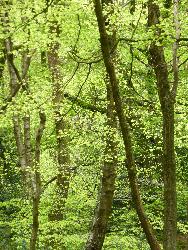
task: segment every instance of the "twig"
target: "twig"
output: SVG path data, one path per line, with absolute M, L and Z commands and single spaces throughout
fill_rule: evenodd
M 40 149 L 41 141 L 44 129 L 45 129 L 46 120 L 46 116 L 44 112 L 40 111 L 39 110 L 40 123 L 36 134 L 35 145 L 35 159 L 36 163 L 39 163 L 40 159 Z
M 80 87 L 80 88 L 75 98 L 75 100 L 72 104 L 68 111 L 64 114 L 62 115 L 63 117 L 67 115 L 72 109 L 75 102 L 78 98 L 81 92 L 84 85 L 87 81 L 89 77 L 91 70 L 91 64 L 89 64 L 88 68 L 88 72 L 84 81 Z

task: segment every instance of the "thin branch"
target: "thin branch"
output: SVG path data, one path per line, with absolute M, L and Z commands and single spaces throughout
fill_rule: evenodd
M 74 52 L 73 50 L 71 53 L 71 55 L 69 54 L 72 60 L 73 60 L 80 64 L 89 64 L 87 65 L 92 64 L 94 64 L 102 61 L 103 60 L 102 58 L 98 58 L 91 60 L 90 59 L 92 58 L 84 59 L 86 58 L 82 58 L 75 53 Z M 79 59 L 74 58 L 76 57 Z
M 77 45 L 79 41 L 81 32 L 81 27 L 82 29 L 80 19 L 79 13 L 78 15 L 77 13 L 78 25 L 79 26 L 77 38 L 74 46 L 73 47 L 73 51 L 76 51 Z
M 151 67 L 149 65 L 139 58 L 139 56 L 134 55 L 134 58 L 141 63 L 146 67 L 149 68 L 147 67 Z
M 49 180 L 43 185 L 43 189 L 42 189 L 41 193 L 45 191 L 45 190 L 48 186 L 50 184 L 56 180 L 57 178 L 57 176 L 52 177 L 50 180 Z
M 128 81 L 128 86 L 134 88 L 133 85 L 132 81 L 133 71 L 133 65 L 134 57 L 133 48 L 131 44 L 130 46 L 130 50 L 131 58 L 130 73 Z
M 179 37 L 179 39 L 178 37 L 176 41 L 179 42 L 184 41 L 188 41 L 188 38 L 184 37 Z
M 131 36 L 131 39 L 133 39 L 135 33 L 138 27 L 142 14 L 144 5 L 143 4 L 142 2 L 142 8 L 140 12 L 139 17 L 136 24 Z
M 74 105 L 74 104 L 78 98 L 81 92 L 84 85 L 87 81 L 89 77 L 91 70 L 91 64 L 89 64 L 88 68 L 88 72 L 84 81 L 80 87 L 80 88 L 75 98 L 75 100 L 72 104 L 68 111 L 64 114 L 62 115 L 63 117 L 67 115 L 72 109 Z
M 66 98 L 72 102 L 76 104 L 82 108 L 85 109 L 89 110 L 93 112 L 98 112 L 102 114 L 106 114 L 106 109 L 104 108 L 98 107 L 95 105 L 94 105 L 87 103 L 80 99 L 76 97 L 69 95 L 71 94 L 65 93 L 64 96 Z
M 174 79 L 172 88 L 171 92 L 174 99 L 176 97 L 177 89 L 179 81 L 178 63 L 178 42 L 177 42 L 180 37 L 180 24 L 178 16 L 178 8 L 179 0 L 174 0 L 174 24 L 176 35 L 176 40 L 173 45 L 173 71 Z
M 38 13 L 37 13 L 32 17 L 29 19 L 24 23 L 22 23 L 16 27 L 12 33 L 10 35 L 11 37 L 14 33 L 18 32 L 19 29 L 23 27 L 24 28 L 29 24 L 37 17 L 42 14 L 47 12 L 49 7 L 53 4 L 54 0 L 51 0 L 51 2 L 47 1 L 46 2 L 46 7 Z
M 26 90 L 23 80 L 24 80 L 27 74 L 30 64 L 31 60 L 31 56 L 27 57 L 25 62 L 25 66 L 21 77 L 19 72 L 17 68 L 14 63 L 14 56 L 12 52 L 12 42 L 10 37 L 5 40 L 5 42 L 6 56 L 8 61 L 10 64 L 18 80 L 18 84 L 15 85 L 12 93 L 4 100 L 5 104 L 0 107 L 0 113 L 5 112 L 8 106 L 19 91 L 21 87 L 25 89 L 23 90 Z
M 37 131 L 35 142 L 35 159 L 36 163 L 39 163 L 40 159 L 40 149 L 41 141 L 44 129 L 45 129 L 46 120 L 46 116 L 45 113 L 40 111 L 39 114 L 40 119 L 40 123 Z
M 0 107 L 0 114 L 4 112 L 4 110 L 5 112 L 8 106 L 12 101 L 14 97 L 15 97 L 19 90 L 20 90 L 21 86 L 19 83 L 15 88 L 13 93 L 3 101 L 5 101 L 5 104 Z
M 77 64 L 74 70 L 72 75 L 63 85 L 63 90 L 65 90 L 65 89 L 74 77 L 76 74 L 79 68 L 80 64 L 81 63 L 77 63 Z
M 72 103 L 72 104 L 68 111 L 63 114 L 62 113 L 62 117 L 59 122 L 61 122 L 62 118 L 63 120 L 65 116 L 72 110 L 74 105 L 78 98 L 81 92 L 84 85 L 88 79 L 91 71 L 91 65 L 89 65 L 88 72 L 84 81 L 80 87 L 80 88 L 73 102 Z M 54 127 L 54 129 L 50 135 L 52 135 L 54 133 L 55 129 Z
M 181 66 L 185 64 L 188 60 L 188 58 L 187 58 L 181 63 L 180 63 L 178 67 L 180 68 Z

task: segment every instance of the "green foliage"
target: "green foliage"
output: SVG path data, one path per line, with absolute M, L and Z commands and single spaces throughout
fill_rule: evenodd
M 30 113 L 31 121 L 32 154 L 34 154 L 35 137 L 39 122 L 38 113 L 40 109 L 44 111 L 47 117 L 46 127 L 42 139 L 40 169 L 43 190 L 40 203 L 40 218 L 39 237 L 37 249 L 60 249 L 75 250 L 84 248 L 95 207 L 100 185 L 101 173 L 101 167 L 104 161 L 104 153 L 107 128 L 105 115 L 85 108 L 77 101 L 82 99 L 82 103 L 95 106 L 102 110 L 106 109 L 106 97 L 105 72 L 100 49 L 98 31 L 91 1 L 61 1 L 57 4 L 53 4 L 46 10 L 46 1 L 25 1 L 13 0 L 9 12 L 9 33 L 6 35 L 1 24 L 0 29 L 0 40 L 6 39 L 10 35 L 13 42 L 14 65 L 22 72 L 22 53 L 27 50 L 32 57 L 28 75 L 29 95 L 21 89 L 9 104 L 6 111 L 0 114 L 0 213 L 0 249 L 29 249 L 29 241 L 32 224 L 32 207 L 25 194 L 13 129 L 12 120 L 13 115 L 18 114 L 21 120 L 26 113 Z M 130 14 L 128 7 L 116 1 L 109 23 L 110 27 L 109 32 L 116 30 L 118 59 L 116 63 L 121 93 L 124 107 L 132 132 L 135 159 L 142 198 L 148 216 L 151 221 L 159 239 L 162 240 L 163 195 L 162 197 L 163 184 L 161 167 L 162 153 L 162 122 L 159 102 L 155 85 L 156 79 L 149 64 L 148 50 L 151 40 L 156 40 L 157 44 L 165 47 L 165 56 L 169 66 L 169 79 L 173 79 L 171 67 L 172 53 L 172 45 L 174 41 L 173 11 L 164 9 L 162 1 L 160 1 L 162 16 L 160 27 L 163 31 L 160 41 L 156 38 L 154 30 L 147 27 L 147 14 L 146 3 L 137 3 L 134 15 Z M 63 208 L 64 217 L 63 221 L 49 221 L 48 214 L 57 199 L 55 181 L 45 187 L 48 181 L 58 173 L 57 158 L 57 147 L 53 108 L 53 83 L 47 65 L 41 63 L 41 53 L 45 51 L 45 58 L 51 42 L 60 42 L 59 55 L 61 62 L 60 68 L 63 76 L 59 81 L 62 90 L 74 98 L 74 102 L 66 97 L 60 107 L 60 112 L 67 125 L 63 135 L 68 137 L 68 145 L 71 161 L 71 173 L 69 193 L 65 208 Z M 109 222 L 107 234 L 103 248 L 111 250 L 119 249 L 126 250 L 149 249 L 140 227 L 131 198 L 125 163 L 125 157 L 120 132 L 118 131 L 117 139 L 118 145 L 118 162 L 116 186 L 112 215 Z M 178 201 L 178 233 L 184 235 L 188 233 L 187 220 L 187 205 L 188 196 L 187 183 L 188 173 L 187 168 L 188 142 L 187 109 L 187 78 L 188 74 L 187 57 L 187 45 L 186 40 L 179 49 L 179 76 L 181 84 L 179 89 L 175 112 L 176 126 L 175 142 L 177 159 Z M 4 65 L 3 75 L 0 85 L 0 106 L 4 105 L 10 92 L 8 66 Z M 184 38 L 188 32 L 188 27 L 184 19 L 187 13 L 184 0 L 180 6 L 181 33 Z M 60 26 L 60 34 L 58 38 L 50 29 L 52 22 Z M 3 47 L 0 42 L 0 58 L 3 54 Z M 106 13 L 110 11 L 110 7 L 105 9 Z

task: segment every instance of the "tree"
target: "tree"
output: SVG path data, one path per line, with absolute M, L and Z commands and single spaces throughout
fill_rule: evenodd
M 44 113 L 41 110 L 39 113 L 40 123 L 36 134 L 34 155 L 33 157 L 31 142 L 30 119 L 30 115 L 28 112 L 23 118 L 23 135 L 22 132 L 20 118 L 20 114 L 14 114 L 13 118 L 14 132 L 20 164 L 23 175 L 23 177 L 26 187 L 25 191 L 30 199 L 32 200 L 33 210 L 32 209 L 33 220 L 31 236 L 30 241 L 30 250 L 36 250 L 37 237 L 39 226 L 39 206 L 41 191 L 41 180 L 39 168 L 40 160 L 40 147 L 43 131 L 45 127 L 46 117 Z M 4 39 L 6 59 L 8 67 L 10 78 L 10 91 L 11 97 L 15 93 L 18 85 L 22 85 L 23 90 L 27 92 L 27 95 L 29 95 L 29 89 L 27 73 L 30 65 L 31 58 L 28 54 L 28 50 L 22 52 L 22 73 L 21 77 L 20 74 L 14 63 L 13 44 L 8 32 L 9 22 L 8 10 L 10 7 L 8 2 L 5 6 L 4 21 L 5 32 L 9 36 Z M 23 85 L 24 81 L 25 85 Z
M 92 1 L 51 1 L 39 0 L 38 2 L 14 0 L 16 1 L 1 1 L 0 50 L 0 145 L 0 178 L 2 191 L 0 197 L 0 248 L 21 249 L 102 249 L 160 249 L 163 240 L 163 248 L 174 248 L 177 230 L 177 249 L 182 249 L 186 246 L 187 222 L 186 206 L 188 198 L 187 193 L 187 155 L 188 151 L 187 102 L 187 25 L 184 19 L 187 14 L 185 0 L 180 3 L 169 3 L 170 7 L 166 8 L 164 0 L 145 3 L 134 1 L 96 1 L 97 8 L 102 25 L 99 25 L 101 36 L 98 32 L 98 24 Z M 173 95 L 173 85 L 175 90 L 179 81 L 177 94 Z M 178 34 L 181 23 L 181 36 Z M 174 200 L 177 192 L 177 202 Z
M 146 235 L 148 242 L 150 245 L 151 249 L 161 249 L 159 244 L 156 239 L 155 235 L 154 235 L 152 227 L 148 221 L 147 217 L 144 211 L 143 205 L 140 198 L 139 190 L 137 181 L 135 164 L 133 156 L 132 147 L 131 137 L 128 124 L 123 111 L 121 98 L 120 96 L 118 83 L 113 62 L 111 58 L 110 52 L 110 48 L 108 38 L 106 31 L 102 9 L 100 1 L 96 0 L 94 2 L 96 16 L 97 18 L 100 36 L 101 48 L 103 56 L 104 63 L 109 77 L 116 109 L 116 110 L 120 125 L 124 143 L 125 147 L 126 158 L 126 162 L 128 173 L 131 190 L 132 196 L 133 202 L 134 200 L 136 210 L 141 223 L 141 225 Z
M 178 18 L 178 1 L 174 1 L 174 22 L 176 31 L 176 35 L 175 40 L 173 47 L 173 76 L 174 78 L 172 87 L 170 84 L 169 77 L 168 66 L 165 59 L 164 51 L 164 47 L 161 45 L 157 45 L 155 41 L 151 44 L 149 51 L 151 56 L 151 64 L 154 69 L 156 76 L 158 93 L 160 102 L 163 119 L 163 167 L 164 189 L 164 238 L 163 245 L 165 250 L 176 249 L 177 220 L 176 189 L 176 162 L 175 158 L 174 137 L 174 106 L 176 101 L 177 89 L 179 80 L 178 73 L 178 41 L 180 34 L 180 30 Z M 160 19 L 160 10 L 158 5 L 150 1 L 148 4 L 148 23 L 149 27 L 153 26 L 157 27 L 158 24 L 160 24 L 159 17 Z M 156 34 L 160 39 L 161 32 L 160 28 L 156 28 Z
M 63 218 L 63 213 L 62 209 L 64 208 L 65 204 L 68 194 L 70 174 L 70 158 L 68 150 L 67 139 L 68 139 L 66 133 L 67 133 L 66 128 L 67 127 L 66 122 L 62 114 L 62 110 L 64 99 L 64 94 L 63 87 L 61 83 L 63 82 L 63 77 L 61 71 L 61 60 L 59 56 L 59 51 L 60 43 L 55 41 L 50 46 L 48 53 L 48 60 L 49 68 L 51 72 L 52 76 L 53 88 L 53 99 L 54 113 L 55 125 L 57 145 L 57 160 L 58 164 L 57 185 L 57 195 L 56 199 L 57 207 L 53 207 L 51 214 L 49 216 L 50 220 L 59 220 Z M 50 31 L 55 35 L 58 40 L 60 30 L 59 32 L 60 27 L 56 20 L 51 25 Z

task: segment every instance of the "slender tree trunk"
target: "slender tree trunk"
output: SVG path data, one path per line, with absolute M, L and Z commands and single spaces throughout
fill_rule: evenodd
M 33 205 L 32 214 L 33 219 L 32 224 L 32 231 L 30 241 L 30 250 L 34 250 L 38 249 L 36 247 L 38 234 L 39 224 L 39 206 L 40 198 L 38 197 L 33 197 L 32 202 Z
M 92 227 L 86 244 L 86 250 L 98 250 L 102 249 L 105 237 L 108 222 L 110 214 L 111 214 L 113 198 L 114 194 L 115 186 L 116 170 L 117 160 L 116 143 L 115 134 L 117 127 L 117 125 L 114 104 L 113 95 L 110 83 L 109 82 L 108 75 L 106 80 L 107 94 L 107 129 L 108 129 L 106 137 L 106 146 L 104 164 L 102 168 L 102 175 L 101 186 L 99 194 L 98 201 L 94 216 L 93 221 Z M 111 49 L 115 43 L 115 34 L 111 35 L 113 36 L 108 36 L 110 44 Z M 101 4 L 109 4 L 113 2 L 110 0 L 106 0 Z M 106 19 L 107 21 L 107 16 Z M 115 52 L 114 55 L 115 57 Z
M 4 67 L 5 67 L 6 55 L 6 50 L 4 40 L 2 37 L 0 40 L 0 87 L 1 87 L 3 75 Z M 0 0 L 0 26 L 5 28 L 4 29 L 5 33 L 7 33 L 8 29 L 8 28 L 6 24 L 6 20 L 5 16 L 6 16 L 8 10 L 8 6 L 5 4 L 3 0 Z
M 108 220 L 111 213 L 113 198 L 115 188 L 116 166 L 117 162 L 116 141 L 115 137 L 116 125 L 116 120 L 114 106 L 113 97 L 111 87 L 109 83 L 107 83 L 107 125 L 108 133 L 107 131 L 106 149 L 104 163 L 102 170 L 102 174 L 101 187 L 99 195 L 98 202 L 96 209 L 95 215 L 94 215 L 92 227 L 87 241 L 85 249 L 90 250 L 98 250 L 102 249 L 103 244 L 105 237 L 105 232 L 106 234 Z
M 20 120 L 18 116 L 16 115 L 15 114 L 13 118 L 14 134 L 15 138 L 18 152 L 19 158 L 21 169 L 22 174 L 23 178 L 24 185 L 26 190 L 25 191 L 27 194 L 28 190 L 29 183 L 30 177 L 30 175 L 28 171 L 26 171 L 27 167 L 25 155 L 25 148 L 23 142 L 23 137 L 21 129 Z
M 163 111 L 163 166 L 164 188 L 164 237 L 163 242 L 164 250 L 176 250 L 177 225 L 177 217 L 176 212 L 177 214 L 176 201 L 176 165 L 175 161 L 174 140 L 174 102 L 168 100 L 165 106 L 167 106 Z
M 28 170 L 27 172 L 27 163 L 25 145 L 23 139 L 23 137 L 19 115 L 18 116 L 17 114 L 13 116 L 14 134 L 16 141 L 17 148 L 19 156 L 20 163 L 23 179 L 25 188 L 25 192 L 29 194 L 31 191 L 30 178 L 30 174 Z M 16 74 L 12 65 L 14 58 L 12 53 L 13 47 L 12 43 L 11 38 L 7 38 L 5 41 L 5 45 L 7 58 L 7 63 L 10 77 L 10 81 L 9 83 L 11 95 L 12 95 L 17 87 L 18 83 Z
M 178 80 L 177 50 L 177 45 L 175 41 L 173 52 L 173 65 L 174 81 L 171 89 L 170 83 L 168 77 L 168 71 L 167 64 L 165 60 L 164 52 L 164 48 L 162 46 L 158 46 L 154 41 L 150 47 L 149 51 L 151 56 L 151 60 L 150 62 L 155 72 L 157 80 L 157 85 L 158 93 L 160 101 L 163 120 L 163 161 L 162 165 L 163 169 L 164 191 L 164 235 L 163 244 L 164 250 L 176 250 L 177 226 L 177 215 L 176 192 L 176 164 L 175 159 L 174 136 L 174 107 L 175 103 Z M 148 23 L 149 27 L 154 26 L 159 23 L 160 11 L 159 6 L 150 0 L 148 4 Z M 160 37 L 161 30 L 158 28 L 156 28 L 156 35 Z M 176 33 L 178 36 L 178 28 L 176 22 Z
M 67 140 L 66 129 L 66 123 L 64 118 L 61 113 L 61 109 L 64 101 L 64 94 L 60 82 L 62 82 L 62 76 L 60 67 L 61 63 L 58 53 L 59 53 L 59 46 L 58 41 L 50 45 L 50 49 L 48 53 L 48 62 L 50 70 L 52 75 L 53 89 L 53 104 L 54 108 L 55 128 L 56 132 L 57 150 L 58 171 L 57 182 L 57 198 L 54 205 L 53 210 L 49 215 L 50 220 L 59 220 L 63 219 L 63 210 L 68 194 L 70 174 L 70 159 Z M 54 23 L 51 28 L 58 38 L 59 34 L 59 29 L 58 24 Z
M 5 64 L 5 60 L 6 58 L 4 44 L 3 39 L 0 39 L 0 82 L 2 81 L 3 73 Z M 1 1 L 3 0 L 0 0 L 0 25 L 2 27 L 4 23 L 4 14 L 5 14 L 3 9 L 4 5 L 5 4 Z M 1 83 L 0 86 L 1 88 Z
M 104 62 L 110 81 L 112 89 L 115 106 L 120 125 L 124 143 L 126 156 L 128 174 L 131 190 L 132 198 L 140 221 L 151 249 L 156 250 L 161 249 L 159 244 L 156 238 L 151 225 L 149 222 L 144 210 L 140 195 L 137 178 L 136 174 L 136 170 L 133 153 L 130 130 L 126 118 L 124 114 L 121 98 L 119 91 L 119 86 L 115 71 L 115 69 L 112 58 L 111 59 L 110 48 L 108 38 L 106 31 L 104 20 L 105 20 L 102 13 L 102 8 L 100 0 L 95 0 L 94 3 L 95 11 L 98 23 L 100 38 L 101 46 Z
M 21 168 L 24 178 L 25 182 L 23 186 L 26 186 L 26 190 L 25 190 L 29 197 L 32 201 L 33 208 L 32 212 L 33 216 L 33 222 L 31 235 L 30 242 L 30 250 L 35 250 L 36 246 L 39 226 L 38 214 L 39 216 L 39 209 L 40 195 L 41 191 L 40 189 L 41 185 L 40 180 L 40 173 L 38 169 L 36 171 L 36 165 L 40 164 L 39 163 L 40 155 L 40 142 L 45 122 L 44 115 L 39 117 L 41 121 L 36 138 L 36 159 L 34 159 L 32 152 L 30 132 L 30 114 L 24 116 L 23 121 L 24 126 L 23 127 L 23 134 L 22 131 L 21 124 L 20 120 L 19 115 L 16 114 L 13 118 L 14 129 L 14 133 L 16 141 L 17 147 Z M 26 79 L 27 73 L 30 63 L 30 57 L 25 56 L 25 52 L 23 56 L 22 75 L 22 79 L 17 69 L 14 64 L 14 57 L 12 53 L 12 45 L 11 38 L 7 38 L 5 41 L 5 45 L 7 58 L 7 62 L 10 76 L 10 88 L 11 94 L 14 93 L 19 83 L 18 82 Z M 25 90 L 28 90 L 28 84 L 26 84 Z
M 45 125 L 45 114 L 40 115 L 40 125 L 37 133 L 36 140 L 35 158 L 34 160 L 31 147 L 30 128 L 30 115 L 23 117 L 24 129 L 24 133 L 22 134 L 19 116 L 15 115 L 13 119 L 14 127 L 14 132 L 18 151 L 20 163 L 26 186 L 26 192 L 32 201 L 32 207 L 33 205 L 32 214 L 33 219 L 32 222 L 32 230 L 30 240 L 30 250 L 36 250 L 36 246 L 37 242 L 39 225 L 39 207 L 41 190 L 41 186 L 40 173 L 38 168 L 40 157 L 40 143 L 42 135 Z
M 3 73 L 5 64 L 5 52 L 3 48 L 0 52 L 0 82 L 2 82 Z M 4 46 L 4 44 L 0 42 L 2 45 L 0 45 L 0 46 Z M 2 87 L 1 85 L 0 87 Z
M 34 179 L 35 180 L 34 182 L 35 186 L 33 186 L 33 196 L 32 194 L 33 208 L 32 213 L 33 219 L 32 232 L 30 240 L 30 250 L 35 250 L 38 236 L 39 224 L 39 208 L 41 192 L 41 179 L 39 166 L 40 162 L 40 149 L 41 141 L 44 129 L 45 129 L 46 117 L 44 113 L 42 112 L 39 113 L 40 121 L 40 122 L 37 133 L 36 132 L 35 147 L 35 164 L 33 169 Z

